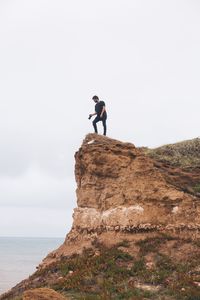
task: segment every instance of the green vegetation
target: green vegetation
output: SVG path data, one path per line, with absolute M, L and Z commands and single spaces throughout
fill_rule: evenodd
M 196 193 L 200 193 L 200 183 L 196 184 L 193 188 Z
M 153 149 L 143 148 L 144 152 L 151 157 L 155 159 L 160 161 L 167 162 L 173 165 L 183 167 L 191 167 L 200 166 L 200 138 L 196 138 L 194 139 L 185 141 L 173 144 L 164 145 L 164 146 Z
M 160 234 L 159 236 L 144 239 L 137 242 L 136 245 L 140 247 L 139 255 L 135 258 L 126 252 L 123 252 L 120 247 L 123 247 L 129 251 L 129 241 L 124 241 L 109 249 L 102 244 L 96 243 L 96 248 L 85 249 L 81 255 L 76 254 L 69 257 L 62 257 L 58 263 L 50 265 L 46 270 L 38 271 L 33 275 L 32 279 L 39 277 L 43 278 L 44 282 L 41 286 L 47 285 L 52 288 L 67 296 L 73 295 L 73 299 L 86 300 L 100 299 L 109 300 L 131 299 L 136 300 L 149 299 L 160 300 L 164 299 L 185 300 L 200 300 L 200 291 L 198 286 L 195 282 L 200 281 L 200 273 L 194 271 L 196 267 L 200 264 L 200 256 L 191 254 L 190 258 L 181 262 L 176 261 L 160 252 L 159 248 L 167 242 L 173 240 L 179 244 L 189 242 L 188 240 L 179 240 L 168 235 Z M 147 264 L 147 257 L 150 253 L 154 258 L 154 264 L 149 268 Z M 52 282 L 48 280 L 49 276 L 55 274 L 57 279 Z M 149 291 L 142 287 L 149 286 Z
M 143 256 L 150 252 L 156 252 L 159 246 L 163 243 L 167 241 L 174 240 L 174 238 L 168 235 L 164 234 L 160 234 L 159 236 L 155 237 L 146 238 L 146 239 L 138 241 L 136 244 L 136 245 L 140 246 L 141 253 Z

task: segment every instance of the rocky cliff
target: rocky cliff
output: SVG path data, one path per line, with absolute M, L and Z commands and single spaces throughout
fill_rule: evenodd
M 183 224 L 185 229 L 198 228 L 200 221 L 198 199 L 176 188 L 167 182 L 165 177 L 153 160 L 148 157 L 140 150 L 128 143 L 121 143 L 118 141 L 103 137 L 94 135 L 88 135 L 76 155 L 76 162 L 75 171 L 77 186 L 77 198 L 78 208 L 75 209 L 74 216 L 74 221 L 71 235 L 85 231 L 88 233 L 93 232 L 114 231 L 131 232 L 143 230 L 165 230 L 169 228 L 182 228 Z
M 12 290 L 11 294 L 7 294 L 7 298 L 2 297 L 1 299 L 12 299 L 9 295 L 15 296 L 19 294 L 19 290 L 25 290 L 31 287 L 51 286 L 61 280 L 69 281 L 69 277 L 60 276 L 58 265 L 64 258 L 66 264 L 75 255 L 84 255 L 85 249 L 93 249 L 91 256 L 101 256 L 102 247 L 113 247 L 121 245 L 121 249 L 136 259 L 141 259 L 141 254 L 146 263 L 143 267 L 148 269 L 148 263 L 150 269 L 156 266 L 155 252 L 142 249 L 146 241 L 151 241 L 149 247 L 156 241 L 158 255 L 167 255 L 178 260 L 188 259 L 192 251 L 200 256 L 198 245 L 200 234 L 200 200 L 199 195 L 188 191 L 179 179 L 184 177 L 181 169 L 177 170 L 177 166 L 166 167 L 166 163 L 154 158 L 143 149 L 139 149 L 130 143 L 123 143 L 119 141 L 95 134 L 88 134 L 75 156 L 75 174 L 77 185 L 77 208 L 74 209 L 72 230 L 67 234 L 65 242 L 61 247 L 48 255 L 43 261 L 35 275 Z M 135 281 L 135 288 L 142 284 L 145 288 L 145 281 L 138 283 L 138 277 Z M 70 269 L 67 269 L 65 276 L 69 276 Z M 107 299 L 118 299 L 111 295 Z M 127 242 L 130 247 L 124 247 Z M 74 272 L 76 268 L 71 266 Z M 134 299 L 132 298 L 119 298 L 123 299 Z M 197 180 L 199 175 L 197 171 Z M 86 261 L 89 261 L 89 255 Z M 162 299 L 154 297 L 154 299 Z
M 171 184 L 184 191 L 199 197 L 200 195 L 200 138 L 193 139 L 173 144 L 166 145 L 153 149 L 143 148 L 144 152 L 155 161 L 156 167 L 160 169 L 160 172 L 165 176 L 165 180 Z
M 79 243 L 79 251 L 81 248 L 81 243 L 85 246 L 98 236 L 103 238 L 110 235 L 116 234 L 115 238 L 121 239 L 120 234 L 125 238 L 125 234 L 130 237 L 134 238 L 134 233 L 145 232 L 169 231 L 178 232 L 189 232 L 196 235 L 200 229 L 200 213 L 199 198 L 184 191 L 184 187 L 176 187 L 177 178 L 169 180 L 170 172 L 163 172 L 164 165 L 159 165 L 157 161 L 146 155 L 142 149 L 137 149 L 132 143 L 123 143 L 119 141 L 95 134 L 88 134 L 79 150 L 75 155 L 75 174 L 77 185 L 77 201 L 78 207 L 74 209 L 72 229 L 67 236 L 64 244 L 58 251 L 51 254 L 44 260 L 44 264 L 58 255 L 59 256 L 62 252 L 67 253 L 68 249 L 74 248 L 75 243 Z M 181 176 L 181 169 L 178 174 Z M 107 238 L 112 243 L 112 239 Z

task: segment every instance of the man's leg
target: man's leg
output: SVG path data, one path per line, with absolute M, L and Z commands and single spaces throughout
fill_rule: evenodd
M 97 132 L 98 134 L 97 127 L 96 123 L 100 121 L 101 120 L 99 116 L 95 116 L 97 117 L 93 120 L 93 126 L 96 134 Z
M 102 133 L 106 136 L 107 127 L 106 124 L 106 119 L 105 117 L 102 121 L 104 130 L 104 133 Z

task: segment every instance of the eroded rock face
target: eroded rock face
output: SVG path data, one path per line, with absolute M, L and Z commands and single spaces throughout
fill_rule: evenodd
M 74 214 L 73 230 L 77 231 L 86 230 L 90 231 L 99 229 L 114 230 L 120 226 L 122 230 L 147 224 L 151 226 L 163 227 L 172 224 L 177 226 L 184 223 L 186 227 L 200 223 L 199 214 L 199 208 L 197 199 L 193 196 L 183 192 L 168 183 L 159 168 L 156 168 L 153 160 L 145 155 L 142 150 L 136 148 L 133 144 L 120 142 L 106 137 L 94 134 L 90 134 L 86 136 L 81 147 L 75 156 L 76 160 L 75 173 L 77 184 L 77 198 L 78 208 L 75 209 Z
M 64 244 L 45 258 L 39 268 L 45 268 L 45 266 L 57 260 L 61 255 L 68 256 L 75 252 L 80 254 L 84 247 L 91 247 L 93 241 L 97 238 L 106 244 L 113 244 L 117 241 L 127 239 L 132 241 L 137 240 L 139 236 L 144 236 L 151 233 L 170 232 L 174 234 L 197 238 L 200 234 L 200 217 L 199 198 L 182 191 L 168 181 L 162 169 L 156 166 L 155 161 L 146 155 L 142 149 L 136 148 L 133 144 L 127 143 L 123 143 L 119 141 L 95 134 L 88 134 L 79 150 L 75 155 L 75 174 L 77 185 L 77 201 L 78 207 L 74 209 L 72 230 L 67 234 Z
M 47 256 L 39 266 L 39 269 L 57 260 L 62 255 L 67 256 L 75 253 L 80 253 L 84 247 L 90 247 L 93 240 L 97 238 L 106 243 L 113 243 L 125 239 L 133 240 L 137 238 L 135 234 L 146 234 L 154 232 L 176 232 L 179 236 L 181 232 L 190 236 L 199 236 L 200 228 L 200 213 L 199 198 L 182 191 L 170 183 L 167 179 L 161 168 L 157 166 L 154 160 L 146 155 L 142 149 L 138 149 L 132 143 L 124 143 L 110 138 L 95 134 L 88 134 L 75 156 L 75 174 L 77 185 L 77 202 L 78 206 L 74 209 L 72 230 L 67 234 L 64 244 Z M 113 240 L 109 237 L 112 236 Z
M 129 242 L 130 246 L 127 251 L 136 258 L 139 254 L 139 248 L 136 241 L 160 238 L 164 233 L 172 238 L 164 243 L 161 248 L 162 253 L 168 253 L 177 259 L 176 253 L 181 256 L 183 251 L 188 258 L 190 252 L 195 251 L 195 246 L 188 241 L 200 239 L 200 209 L 198 197 L 182 191 L 177 185 L 178 168 L 176 173 L 164 170 L 163 166 L 145 154 L 142 149 L 138 149 L 132 144 L 119 141 L 95 134 L 88 134 L 76 155 L 75 174 L 77 185 L 77 206 L 74 210 L 72 228 L 66 237 L 64 244 L 48 255 L 38 267 L 39 273 L 49 265 L 53 264 L 53 271 L 57 262 L 63 257 L 69 257 L 75 253 L 80 255 L 84 248 L 96 248 L 99 242 L 109 247 L 125 240 Z M 4 295 L 0 296 L 1 300 L 9 300 L 28 289 L 38 287 L 41 281 L 40 275 L 36 280 L 31 278 L 21 282 L 9 292 Z M 30 290 L 24 293 L 24 299 L 61 299 L 62 295 L 51 295 L 49 291 Z M 147 261 L 149 270 L 154 266 L 151 252 Z M 181 252 L 176 250 L 181 240 L 182 245 Z M 173 244 L 178 236 L 179 242 L 174 248 Z M 45 283 L 52 282 L 52 278 L 48 277 Z M 41 293 L 50 298 L 38 298 L 43 297 Z M 174 176 L 177 183 L 173 185 Z M 142 287 L 148 289 L 148 285 Z

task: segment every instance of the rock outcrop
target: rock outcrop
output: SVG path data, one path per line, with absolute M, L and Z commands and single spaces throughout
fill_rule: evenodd
M 196 198 L 181 191 L 176 189 L 172 185 L 168 184 L 159 169 L 155 167 L 154 162 L 131 144 L 127 143 L 123 143 L 104 137 L 93 135 L 88 135 L 84 141 L 82 146 L 76 154 L 76 163 L 75 172 L 77 184 L 77 198 L 78 208 L 75 209 L 74 217 L 73 230 L 78 231 L 89 230 L 114 230 L 116 226 L 119 230 L 127 230 L 150 223 L 154 227 L 163 227 L 172 224 L 177 226 L 183 223 L 187 226 L 194 224 L 198 224 L 200 220 L 197 207 L 197 202 Z
M 197 236 L 200 230 L 200 213 L 199 198 L 184 191 L 170 183 L 161 167 L 155 163 L 154 159 L 147 156 L 142 149 L 138 149 L 132 143 L 125 143 L 106 137 L 94 134 L 88 134 L 79 150 L 75 155 L 75 174 L 77 185 L 77 201 L 78 207 L 74 209 L 72 230 L 68 233 L 64 244 L 57 250 L 49 254 L 40 266 L 41 269 L 62 255 L 68 255 L 76 252 L 80 253 L 84 247 L 89 247 L 93 239 L 98 238 L 107 243 L 111 243 L 126 238 L 135 238 L 134 233 L 163 232 L 171 232 L 184 233 Z
M 166 181 L 177 188 L 194 195 L 200 198 L 200 138 L 193 139 L 173 144 L 167 145 L 162 146 L 154 149 L 143 148 L 143 150 L 147 155 L 153 159 L 157 168 L 159 168 L 165 177 Z
M 200 198 L 183 187 L 183 177 L 187 181 L 183 174 L 178 175 L 180 169 L 170 169 L 166 164 L 151 157 L 143 149 L 136 148 L 132 143 L 125 143 L 106 137 L 95 134 L 88 134 L 75 156 L 75 174 L 77 185 L 77 206 L 74 210 L 72 227 L 63 245 L 48 255 L 38 267 L 38 271 L 33 276 L 19 284 L 6 295 L 0 297 L 0 299 L 12 299 L 23 291 L 32 288 L 49 286 L 64 291 L 76 288 L 76 282 L 85 282 L 89 291 L 92 291 L 92 285 L 87 276 L 97 276 L 97 269 L 92 269 L 93 264 L 99 265 L 98 256 L 108 257 L 113 253 L 112 262 L 119 258 L 114 257 L 123 257 L 122 250 L 126 252 L 127 265 L 126 274 L 130 274 L 130 268 L 133 268 L 131 280 L 127 279 L 127 284 L 131 285 L 134 277 L 134 288 L 149 288 L 149 283 L 152 279 L 142 278 L 142 284 L 136 276 L 138 267 L 130 266 L 133 257 L 137 264 L 137 259 L 149 275 L 155 276 L 156 272 L 163 274 L 163 266 L 159 263 L 161 259 L 168 263 L 174 259 L 178 262 L 182 259 L 192 261 L 190 271 L 199 276 L 192 268 L 197 263 L 200 253 L 199 249 L 200 225 Z M 172 287 L 174 278 L 170 279 L 171 269 L 166 269 L 166 278 L 161 276 L 160 281 L 164 288 L 167 283 L 163 280 L 168 280 Z M 77 270 L 77 262 L 85 261 L 91 269 L 88 274 L 85 265 Z M 116 248 L 110 252 L 98 246 L 100 244 L 110 247 L 122 245 L 120 249 Z M 174 270 L 173 276 L 179 276 L 180 265 L 168 267 Z M 160 286 L 151 287 L 152 291 L 160 290 Z M 101 270 L 105 270 L 106 261 L 105 260 Z M 129 248 L 122 247 L 127 243 L 129 244 Z M 96 286 L 101 278 L 97 277 Z M 195 253 L 195 257 L 191 258 L 191 253 Z M 83 255 L 80 259 L 75 255 Z M 199 278 L 194 277 L 193 282 Z M 196 179 L 198 183 L 199 173 Z M 90 252 L 84 252 L 87 248 Z M 116 268 L 121 267 L 117 264 Z

